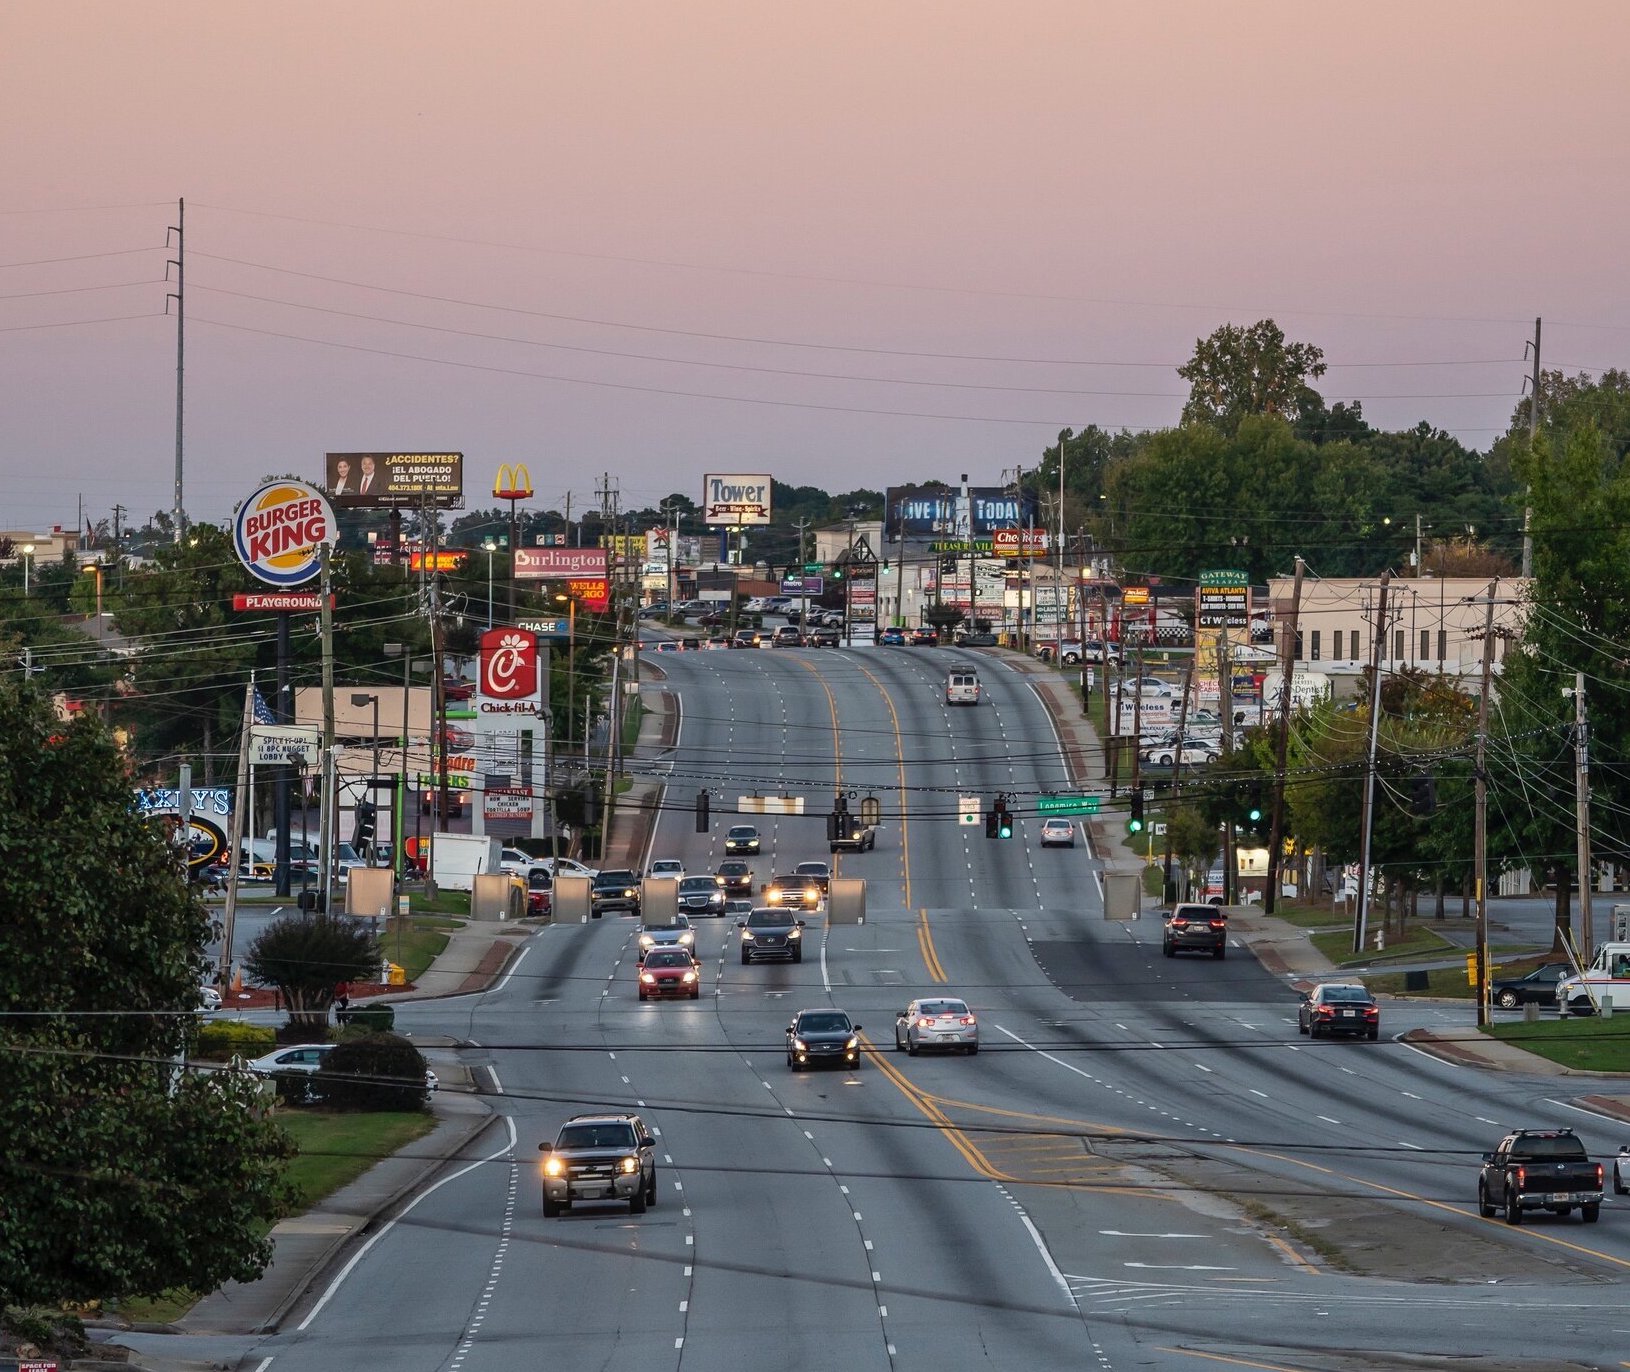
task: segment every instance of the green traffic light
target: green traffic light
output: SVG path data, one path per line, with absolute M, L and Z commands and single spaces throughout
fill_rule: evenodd
M 1142 820 L 1137 818 L 1128 819 L 1127 826 L 1128 833 L 1137 833 L 1143 830 L 1144 825 Z
M 1248 812 L 1248 818 L 1250 822 L 1254 824 L 1260 822 L 1263 816 L 1261 810 L 1254 808 Z

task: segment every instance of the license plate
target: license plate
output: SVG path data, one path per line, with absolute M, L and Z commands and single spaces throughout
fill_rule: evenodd
M 607 1194 L 606 1188 L 598 1186 L 578 1187 L 577 1194 L 586 1199 L 597 1199 L 602 1198 Z
M 1551 1193 L 1547 1198 L 1550 1203 L 1562 1203 L 1571 1201 L 1574 1198 L 1568 1193 Z
M 1343 1018 L 1354 1018 L 1357 1012 L 1345 1009 L 1340 1011 L 1340 1016 Z
M 935 1037 L 939 1040 L 952 1040 L 958 1036 L 953 1032 L 936 1032 Z

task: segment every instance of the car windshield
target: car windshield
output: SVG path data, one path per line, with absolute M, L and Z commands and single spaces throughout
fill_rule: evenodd
M 803 1033 L 843 1033 L 850 1031 L 851 1023 L 847 1015 L 841 1012 L 823 1012 L 801 1014 L 798 1021 L 798 1032 Z
M 792 922 L 792 916 L 777 910 L 764 909 L 753 911 L 748 920 L 749 927 L 775 927 L 786 926 Z
M 633 1149 L 635 1145 L 634 1133 L 630 1125 L 619 1123 L 569 1125 L 563 1127 L 557 1141 L 557 1149 Z
M 646 968 L 679 967 L 691 967 L 691 960 L 688 954 L 677 950 L 657 950 L 647 955 L 645 962 Z
M 1327 1002 L 1369 1002 L 1372 998 L 1370 994 L 1365 988 L 1357 986 L 1331 986 L 1323 989 L 1323 999 Z
M 597 880 L 602 883 L 627 885 L 635 883 L 636 879 L 632 870 L 612 870 L 601 872 Z
M 774 884 L 783 885 L 800 885 L 804 884 L 805 878 L 802 874 L 794 874 L 774 877 Z
M 823 862 L 810 862 L 799 864 L 796 870 L 798 874 L 805 875 L 823 876 L 828 874 L 829 866 Z
M 1587 1156 L 1584 1146 L 1576 1135 L 1530 1136 L 1517 1140 L 1513 1148 L 1513 1154 L 1532 1159 L 1579 1160 Z
M 750 838 L 757 837 L 757 829 L 747 826 L 734 826 L 728 832 L 727 837 L 732 838 Z
M 678 913 L 672 920 L 646 926 L 649 933 L 682 931 L 690 927 L 686 916 Z
M 687 877 L 680 882 L 680 891 L 686 894 L 709 893 L 717 890 L 717 881 L 711 877 Z
M 719 876 L 738 876 L 746 874 L 749 870 L 746 863 L 739 861 L 728 861 L 720 865 Z
M 923 1016 L 968 1015 L 968 1006 L 963 1001 L 946 999 L 919 1002 L 919 1011 Z

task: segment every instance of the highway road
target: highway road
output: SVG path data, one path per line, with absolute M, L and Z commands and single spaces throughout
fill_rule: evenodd
M 956 650 L 705 652 L 656 658 L 682 710 L 678 745 L 656 763 L 669 783 L 651 853 L 711 871 L 739 796 L 804 796 L 805 814 L 752 816 L 766 835 L 758 879 L 826 853 L 824 818 L 835 789 L 879 797 L 885 815 L 876 851 L 841 855 L 841 873 L 867 879 L 867 922 L 833 927 L 811 916 L 802 963 L 741 965 L 734 921 L 701 921 L 702 999 L 642 1005 L 635 1000 L 635 921 L 621 917 L 541 929 L 504 983 L 484 995 L 401 1006 L 402 1028 L 461 1037 L 500 1118 L 462 1160 L 256 1351 L 272 1372 L 314 1372 L 339 1366 L 490 1372 L 534 1365 L 563 1369 L 803 1369 L 1381 1367 L 1475 1354 L 1483 1367 L 1618 1367 L 1630 1340 L 1621 1306 L 1630 1260 L 1630 1207 L 1611 1200 L 1597 1226 L 1544 1216 L 1517 1230 L 1475 1217 L 1476 1158 L 1513 1123 L 1576 1125 L 1598 1157 L 1616 1150 L 1621 1131 L 1574 1106 L 1575 1084 L 1453 1067 L 1389 1039 L 1424 1012 L 1388 1005 L 1380 1044 L 1299 1039 L 1293 993 L 1236 945 L 1225 960 L 1161 957 L 1159 919 L 1109 923 L 1088 848 L 1039 850 L 1033 812 L 1006 843 L 956 822 L 957 796 L 1011 792 L 1022 815 L 1039 790 L 1067 789 L 1055 735 L 1026 679 L 992 657 Z M 572 1112 L 637 1109 L 658 1133 L 659 1204 L 643 1217 L 595 1204 L 543 1220 L 536 1148 Z M 982 1021 L 980 1055 L 911 1058 L 893 1051 L 893 1016 L 913 996 L 939 990 L 967 997 Z M 783 1058 L 785 1025 L 800 1007 L 830 1004 L 849 1010 L 874 1048 L 855 1072 L 791 1074 Z M 978 664 L 987 703 L 947 708 L 941 689 L 950 662 Z M 712 793 L 712 832 L 694 833 L 693 797 L 703 785 Z

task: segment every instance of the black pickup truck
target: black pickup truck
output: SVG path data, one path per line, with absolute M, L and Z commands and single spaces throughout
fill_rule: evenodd
M 1599 1217 L 1604 1188 L 1603 1165 L 1591 1161 L 1581 1140 L 1571 1129 L 1552 1130 L 1517 1130 L 1507 1135 L 1493 1153 L 1485 1154 L 1478 1184 L 1478 1210 L 1481 1217 L 1490 1218 L 1503 1209 L 1506 1224 L 1521 1225 L 1524 1210 L 1546 1210 L 1563 1216 L 1576 1207 L 1585 1223 L 1595 1223 Z

